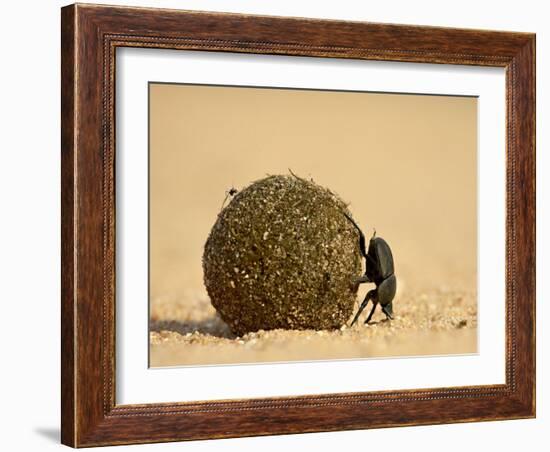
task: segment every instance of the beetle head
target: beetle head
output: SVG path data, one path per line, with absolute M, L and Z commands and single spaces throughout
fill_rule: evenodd
M 393 309 L 392 302 L 388 303 L 388 304 L 381 306 L 382 310 L 387 317 L 392 320 L 393 320 Z

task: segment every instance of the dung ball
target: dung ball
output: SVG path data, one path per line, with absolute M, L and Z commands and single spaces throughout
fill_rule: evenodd
M 358 233 L 343 212 L 350 214 L 345 203 L 331 191 L 311 181 L 292 175 L 277 175 L 258 180 L 239 192 L 219 214 L 204 247 L 203 262 L 204 282 L 212 304 L 223 319 L 237 336 L 262 329 L 339 329 L 350 317 L 354 309 L 357 289 L 355 279 L 362 274 Z

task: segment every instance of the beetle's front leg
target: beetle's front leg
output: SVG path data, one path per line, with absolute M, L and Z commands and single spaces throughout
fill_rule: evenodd
M 360 306 L 360 307 L 353 320 L 350 326 L 353 326 L 358 319 L 360 315 L 368 304 L 368 303 L 371 299 L 373 300 L 375 299 L 376 291 L 377 290 L 373 289 L 368 292 Z M 369 320 L 372 315 L 372 311 L 370 317 L 369 315 Z
M 368 324 L 370 321 L 378 304 L 378 302 L 375 297 L 374 299 L 373 297 L 373 305 L 372 309 L 364 323 L 364 324 Z

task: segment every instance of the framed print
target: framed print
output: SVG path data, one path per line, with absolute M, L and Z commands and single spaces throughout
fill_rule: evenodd
M 535 417 L 535 38 L 533 34 L 76 4 L 62 8 L 62 443 L 76 447 Z

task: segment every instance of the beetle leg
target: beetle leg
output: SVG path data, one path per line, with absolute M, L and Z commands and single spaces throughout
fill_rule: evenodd
M 370 290 L 366 295 L 363 301 L 360 306 L 360 307 L 353 320 L 350 326 L 353 326 L 358 319 L 360 315 L 368 304 L 368 303 L 371 299 L 374 300 L 375 292 L 375 290 Z M 371 314 L 372 316 L 372 311 Z M 370 315 L 369 318 L 370 320 Z
M 366 275 L 364 275 L 360 277 L 356 278 L 356 282 L 359 286 L 359 284 L 372 282 L 374 282 L 370 280 L 369 276 L 365 274 Z
M 370 258 L 369 257 L 366 251 L 366 240 L 364 235 L 361 229 L 360 228 L 350 215 L 348 215 L 344 210 L 343 213 L 345 217 L 350 221 L 357 231 L 359 235 L 359 243 L 360 251 L 363 257 L 368 260 Z
M 366 274 L 362 276 L 357 278 L 356 278 L 352 286 L 354 291 L 357 291 L 360 284 L 373 282 Z
M 370 321 L 373 315 L 375 310 L 378 303 L 377 301 L 373 300 L 373 306 L 371 312 L 370 312 L 368 317 L 365 321 L 364 324 L 368 324 Z
M 367 296 L 363 301 L 350 326 L 352 326 L 355 324 L 363 310 L 364 310 L 370 300 L 370 299 L 367 294 Z

